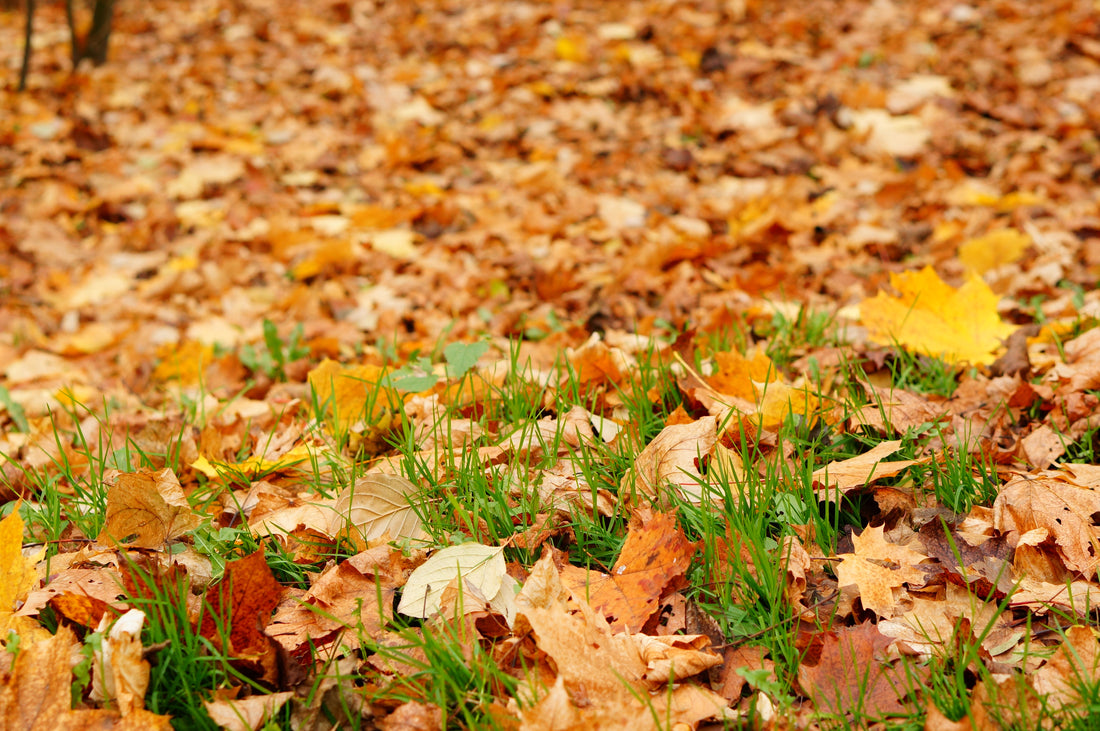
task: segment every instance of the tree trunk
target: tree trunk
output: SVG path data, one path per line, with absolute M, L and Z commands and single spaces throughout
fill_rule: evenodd
M 23 54 L 18 90 L 21 92 L 25 90 L 27 78 L 29 70 L 32 48 L 31 43 L 33 32 L 33 19 L 35 8 L 36 0 L 26 0 L 25 10 L 26 14 L 25 23 L 24 45 Z
M 110 35 L 111 33 L 115 0 L 94 0 L 92 19 L 90 28 L 86 37 L 80 37 L 75 17 L 74 0 L 66 0 L 65 5 L 68 24 L 70 29 L 72 62 L 74 72 L 86 57 L 98 66 L 106 62 Z

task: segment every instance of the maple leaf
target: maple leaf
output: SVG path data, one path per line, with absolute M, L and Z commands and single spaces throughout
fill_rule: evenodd
M 678 637 L 667 640 L 627 634 L 613 634 L 602 617 L 583 604 L 581 614 L 569 613 L 563 600 L 565 592 L 551 553 L 545 550 L 517 599 L 517 623 L 533 630 L 538 648 L 552 658 L 558 674 L 548 693 L 526 688 L 520 691 L 538 701 L 520 709 L 513 700 L 509 706 L 520 716 L 524 729 L 595 728 L 626 728 L 646 730 L 678 723 L 694 724 L 706 718 L 734 718 L 721 695 L 686 681 L 689 669 L 700 670 L 714 663 L 708 651 L 691 648 L 700 638 Z M 652 667 L 642 656 L 648 651 Z M 670 686 L 669 679 L 674 677 L 678 683 Z M 669 648 L 680 650 L 669 654 Z
M 662 596 L 687 584 L 684 579 L 696 547 L 676 524 L 675 514 L 657 513 L 648 518 L 638 517 L 632 523 L 618 560 L 608 575 L 571 566 L 563 567 L 562 580 L 579 600 L 587 601 L 595 611 L 603 613 L 613 630 L 624 629 L 635 632 L 642 628 L 656 609 Z
M 883 537 L 883 526 L 866 528 L 861 535 L 853 537 L 856 554 L 840 554 L 841 561 L 836 568 L 837 582 L 840 587 L 856 585 L 864 608 L 884 618 L 894 617 L 896 606 L 894 591 L 906 583 L 922 586 L 926 580 L 925 574 L 913 565 L 928 557 L 906 547 L 886 542 Z M 884 562 L 891 562 L 897 566 L 885 566 Z
M 1100 544 L 1097 539 L 1097 530 L 1093 516 L 1100 511 L 1100 493 L 1062 480 L 1043 477 L 1038 479 L 1023 475 L 1015 478 L 1003 486 L 994 503 L 994 526 L 1000 531 L 1020 536 L 1036 529 L 1045 529 L 1053 538 L 1059 553 L 1067 568 L 1077 572 L 1094 573 L 1100 558 Z
M 990 364 L 995 360 L 995 353 L 1015 328 L 1003 322 L 997 314 L 997 297 L 981 279 L 973 276 L 957 290 L 944 283 L 930 266 L 920 271 L 891 275 L 891 284 L 900 293 L 896 297 L 881 292 L 860 304 L 860 317 L 872 341 L 886 345 L 898 344 L 919 353 L 942 358 L 952 363 Z

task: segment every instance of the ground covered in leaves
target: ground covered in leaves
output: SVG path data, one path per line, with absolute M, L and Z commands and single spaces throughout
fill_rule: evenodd
M 0 253 L 0 676 L 0 726 L 7 728 L 604 728 L 877 726 L 914 729 L 1085 728 L 1100 710 L 1100 647 L 1097 636 L 1100 488 L 1100 217 L 1095 184 L 1100 167 L 1100 13 L 1088 3 L 725 0 L 333 2 L 120 2 L 109 64 L 70 75 L 62 9 L 41 7 L 28 92 L 16 94 L 22 17 L 0 14 Z

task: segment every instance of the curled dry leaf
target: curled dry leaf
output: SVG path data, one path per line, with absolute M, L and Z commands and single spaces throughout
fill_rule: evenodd
M 211 719 L 220 727 L 229 731 L 254 731 L 262 727 L 295 693 L 289 691 L 259 695 L 255 695 L 240 699 L 224 699 L 205 701 L 204 706 Z
M 624 495 L 635 489 L 648 498 L 659 499 L 663 488 L 669 484 L 685 499 L 695 503 L 703 502 L 703 477 L 700 471 L 699 462 L 709 456 L 717 443 L 716 418 L 708 416 L 691 423 L 667 426 L 636 457 L 633 468 L 623 477 L 620 488 Z
M 425 536 L 420 519 L 410 502 L 410 497 L 418 491 L 418 487 L 406 478 L 397 475 L 379 474 L 368 474 L 358 479 L 337 496 L 329 525 L 329 534 L 335 536 L 348 532 L 356 541 L 365 544 L 386 536 L 394 540 L 416 541 Z
M 1007 483 L 998 495 L 994 504 L 994 527 L 1003 532 L 1019 536 L 1038 528 L 1046 528 L 1054 538 L 1058 553 L 1067 568 L 1076 572 L 1095 572 L 1100 556 L 1100 547 L 1097 540 L 1097 528 L 1093 516 L 1100 511 L 1100 492 L 1057 479 L 1020 476 Z
M 174 473 L 168 468 L 157 471 L 144 470 L 132 473 L 115 473 L 113 484 L 108 487 L 106 521 L 96 541 L 112 545 L 124 545 L 142 548 L 160 548 L 167 542 L 199 526 L 203 519 L 192 510 Z
M 143 656 L 143 647 L 140 637 L 146 614 L 133 608 L 114 622 L 103 641 L 100 649 L 96 650 L 92 671 L 92 686 L 91 697 L 95 700 L 113 700 L 124 716 L 143 707 L 143 700 L 150 681 L 151 666 Z M 112 621 L 112 617 L 103 617 L 97 631 L 105 632 Z
M 819 500 L 835 501 L 838 490 L 842 494 L 880 478 L 893 476 L 909 466 L 926 463 L 930 458 L 884 462 L 884 458 L 901 448 L 901 440 L 893 440 L 879 444 L 868 452 L 846 460 L 836 461 L 814 471 L 812 476 Z

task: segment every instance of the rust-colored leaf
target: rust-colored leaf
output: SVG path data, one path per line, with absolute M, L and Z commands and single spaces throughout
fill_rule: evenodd
M 587 601 L 595 610 L 604 614 L 612 628 L 638 631 L 655 611 L 662 596 L 685 585 L 684 578 L 696 548 L 677 525 L 675 514 L 657 513 L 646 519 L 639 519 L 632 523 L 618 560 L 609 575 L 568 567 L 563 570 L 562 579 L 577 598 Z
M 907 669 L 900 664 L 891 664 L 886 657 L 886 649 L 893 641 L 878 632 L 874 625 L 866 622 L 860 625 L 824 632 L 821 636 L 820 653 L 816 662 L 800 664 L 798 671 L 799 684 L 812 700 L 819 710 L 843 716 L 857 711 L 871 717 L 885 717 L 902 713 L 906 710 L 905 697 L 919 689 L 929 670 L 919 667 Z

